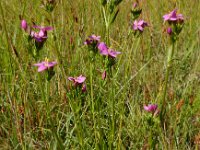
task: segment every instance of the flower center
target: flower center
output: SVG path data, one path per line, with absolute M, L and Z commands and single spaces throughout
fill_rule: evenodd
M 46 56 L 45 61 L 45 62 L 44 66 L 48 67 L 49 65 L 49 60 Z

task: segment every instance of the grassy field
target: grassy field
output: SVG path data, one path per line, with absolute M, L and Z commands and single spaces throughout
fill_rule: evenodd
M 102 5 L 106 0 L 29 0 L 1 0 L 0 5 L 0 121 L 0 150 L 15 149 L 31 150 L 40 149 L 57 149 L 61 150 L 76 149 L 88 150 L 93 149 L 102 150 L 106 149 L 131 150 L 162 149 L 171 150 L 200 149 L 200 25 L 200 0 L 138 0 L 136 7 L 132 5 L 137 1 L 129 0 L 123 0 L 117 4 L 118 0 L 112 0 Z M 163 15 L 168 14 L 176 8 L 178 14 L 183 14 L 184 22 L 180 22 L 182 30 L 175 41 L 169 39 L 175 34 L 167 34 L 167 27 L 175 25 L 163 20 Z M 134 18 L 130 11 L 143 9 L 138 19 L 142 19 L 148 24 L 143 31 L 136 31 L 132 29 Z M 101 36 L 100 41 L 105 43 L 110 48 L 104 57 L 99 47 L 99 42 L 92 45 L 83 43 L 93 34 Z M 44 35 L 41 43 L 37 41 L 35 33 L 42 29 L 34 29 L 33 25 L 44 26 L 51 26 L 53 30 L 48 31 L 48 38 Z M 45 61 L 44 71 L 38 72 L 36 64 Z M 153 103 L 159 108 L 149 111 L 143 107 Z M 120 52 L 115 59 L 112 55 L 110 49 Z M 57 64 L 53 67 L 48 67 L 48 63 L 54 60 Z M 28 26 L 21 27 L 22 19 L 26 20 Z M 75 77 L 81 76 L 81 81 Z M 115 1 L 115 5 L 110 4 Z

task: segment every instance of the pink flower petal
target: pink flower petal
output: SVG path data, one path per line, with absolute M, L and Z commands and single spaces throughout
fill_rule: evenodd
M 87 78 L 81 75 L 75 79 L 75 82 L 79 83 L 83 83 L 86 79 Z
M 100 44 L 99 42 L 98 49 L 100 50 L 100 54 L 104 55 L 108 55 L 108 49 L 107 45 L 103 42 L 101 42 Z
M 72 77 L 68 77 L 68 81 L 69 80 L 74 82 L 76 80 Z
M 39 72 L 41 72 L 49 68 L 43 65 L 41 66 L 39 66 L 38 71 Z
M 35 66 L 41 66 L 45 64 L 44 60 L 43 62 L 37 63 L 33 65 Z

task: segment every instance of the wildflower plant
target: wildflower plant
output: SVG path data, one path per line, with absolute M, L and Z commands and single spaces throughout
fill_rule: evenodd
M 30 35 L 35 41 L 35 45 L 38 50 L 42 48 L 45 42 L 48 37 L 47 35 L 47 31 L 49 31 L 53 30 L 53 28 L 49 26 L 48 27 L 38 26 L 35 25 L 32 27 L 40 31 L 37 32 L 33 30 L 32 30 Z
M 164 87 L 162 100 L 162 104 L 160 116 L 161 120 L 165 119 L 164 118 L 165 112 L 166 99 L 166 95 L 168 86 L 168 81 L 170 73 L 172 66 L 173 57 L 174 57 L 175 44 L 182 29 L 183 28 L 184 18 L 182 14 L 177 14 L 177 9 L 172 10 L 170 13 L 163 16 L 164 22 L 167 22 L 170 27 L 167 28 L 167 34 L 169 35 L 170 39 L 170 46 L 168 50 L 167 59 L 167 66 L 165 76 Z
M 155 149 L 157 142 L 158 144 L 159 130 L 158 131 L 160 123 L 159 117 L 156 116 L 160 113 L 159 112 L 157 104 L 150 104 L 148 105 L 144 105 L 144 111 L 145 111 L 148 113 L 144 115 L 144 121 L 146 133 L 147 133 L 149 146 L 153 149 Z
M 28 46 L 29 52 L 34 56 L 32 57 L 37 57 L 38 55 L 39 50 L 41 50 L 43 48 L 44 44 L 48 37 L 47 34 L 47 32 L 53 30 L 53 28 L 49 26 L 46 27 L 34 25 L 32 26 L 28 25 L 28 24 L 25 19 L 21 20 L 21 28 L 27 33 L 28 37 L 27 36 L 28 42 Z M 35 49 L 33 50 L 32 48 L 34 44 L 36 49 L 35 51 Z M 35 31 L 38 30 L 40 31 Z
M 171 42 L 173 43 L 176 42 L 177 39 L 183 27 L 184 23 L 184 18 L 182 14 L 177 14 L 177 9 L 174 9 L 173 11 L 168 14 L 167 14 L 163 16 L 164 22 L 167 22 L 169 26 L 167 29 L 167 33 L 169 34 Z
M 83 143 L 83 129 L 81 115 L 83 112 L 84 107 L 85 103 L 85 94 L 84 94 L 86 91 L 86 85 L 85 83 L 86 77 L 82 75 L 81 75 L 77 77 L 68 77 L 68 80 L 72 82 L 72 85 L 71 85 L 69 90 L 67 94 L 67 98 L 68 97 L 71 110 L 73 112 L 74 116 L 73 124 L 74 124 L 78 127 L 75 129 L 78 137 L 79 143 L 81 146 Z

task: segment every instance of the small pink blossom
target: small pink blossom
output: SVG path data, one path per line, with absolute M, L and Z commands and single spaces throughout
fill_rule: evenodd
M 82 75 L 78 76 L 80 77 L 68 77 L 68 80 L 72 81 L 74 85 L 74 87 L 82 86 L 81 90 L 83 91 L 81 92 L 86 92 L 87 88 L 86 89 L 86 84 L 84 83 L 86 79 L 86 77 Z
M 182 21 L 180 22 L 184 21 L 184 18 L 182 14 L 177 14 L 177 9 L 174 10 L 168 14 L 164 15 L 163 17 L 164 21 L 168 21 L 173 22 Z
M 115 51 L 112 49 L 108 48 L 106 44 L 104 42 L 100 42 L 102 43 L 99 43 L 98 48 L 100 50 L 100 54 L 106 56 L 108 56 L 112 58 L 116 58 L 118 54 L 121 54 L 121 52 Z
M 156 104 L 149 104 L 147 107 L 145 104 L 144 109 L 145 110 L 148 112 L 151 112 L 152 114 L 155 113 L 158 107 Z
M 87 78 L 81 75 L 78 77 L 68 77 L 68 80 L 73 81 L 75 86 L 80 85 L 82 85 L 86 79 Z
M 143 32 L 144 28 L 149 25 L 143 20 L 138 20 L 140 21 L 135 20 L 133 24 L 133 30 Z
M 38 72 L 41 72 L 49 69 L 54 67 L 57 63 L 56 61 L 50 62 L 47 60 L 41 62 L 33 65 L 38 67 Z

